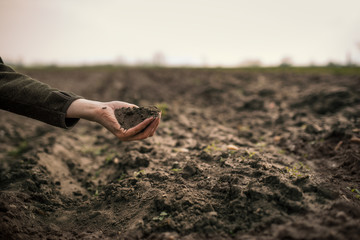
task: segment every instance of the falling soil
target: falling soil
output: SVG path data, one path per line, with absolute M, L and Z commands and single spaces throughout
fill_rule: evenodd
M 155 106 L 149 106 L 151 107 L 127 108 L 123 108 L 115 109 L 115 115 L 121 127 L 125 129 L 129 129 L 137 125 L 142 122 L 146 119 L 150 117 L 158 117 L 160 110 Z
M 0 239 L 261 239 L 357 239 L 360 235 L 360 147 L 358 139 L 360 135 L 360 68 L 260 69 L 191 69 L 127 68 L 116 69 L 97 68 L 70 69 L 50 68 L 21 71 L 56 88 L 75 92 L 89 99 L 114 100 L 126 101 L 141 106 L 156 104 L 162 111 L 162 120 L 155 135 L 143 141 L 121 142 L 101 126 L 91 122 L 81 121 L 70 131 L 57 128 L 3 111 L 0 115 Z

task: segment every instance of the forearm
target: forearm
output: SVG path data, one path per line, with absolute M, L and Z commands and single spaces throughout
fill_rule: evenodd
M 68 108 L 75 100 L 81 97 L 71 93 L 64 92 L 51 88 L 48 85 L 33 79 L 23 74 L 17 73 L 11 68 L 0 62 L 0 109 L 8 111 L 42 121 L 52 125 L 64 128 L 68 128 L 74 125 L 79 119 L 66 118 L 66 113 Z
M 101 102 L 84 99 L 78 99 L 73 102 L 72 103 L 67 110 L 66 117 L 69 118 L 80 118 L 92 121 L 97 121 L 97 116 L 102 113 L 101 112 L 102 108 L 107 108 L 104 103 Z

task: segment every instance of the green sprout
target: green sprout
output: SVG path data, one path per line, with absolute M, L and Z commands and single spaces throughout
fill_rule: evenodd
M 181 172 L 183 170 L 179 168 L 174 168 L 172 169 L 171 170 L 171 171 L 176 172 Z
M 29 145 L 27 141 L 22 141 L 17 147 L 17 148 L 13 150 L 8 152 L 8 155 L 11 156 L 16 157 L 21 155 L 31 149 L 31 147 Z
M 212 144 L 207 145 L 205 149 L 203 150 L 208 153 L 221 150 L 220 148 L 215 145 L 215 142 L 210 143 Z
M 127 176 L 127 174 L 123 173 L 121 175 L 117 180 L 119 182 L 126 178 Z
M 291 177 L 297 177 L 295 178 L 306 176 L 304 177 L 308 176 L 309 170 L 310 172 L 310 168 L 309 166 L 302 163 L 303 162 L 297 162 L 299 163 L 295 163 L 292 167 L 285 167 L 287 174 L 288 172 Z
M 96 171 L 94 177 L 93 175 L 93 179 L 97 179 L 100 175 L 101 174 L 101 170 L 100 169 Z
M 116 155 L 115 153 L 110 153 L 106 156 L 105 161 L 106 165 L 107 164 L 111 162 L 114 158 Z
M 107 147 L 103 147 L 95 148 L 88 147 L 84 148 L 80 151 L 84 154 L 89 154 L 93 156 L 99 156 L 101 155 L 106 151 Z
M 277 152 L 280 154 L 285 154 L 286 152 L 286 151 L 282 149 Z
M 94 194 L 94 196 L 99 196 L 99 190 L 97 188 Z
M 247 150 L 246 149 L 246 154 L 242 155 L 240 155 L 241 159 L 244 161 L 248 159 L 250 159 L 257 153 L 255 152 L 251 152 Z
M 355 197 L 360 200 L 360 192 L 357 188 L 347 187 L 348 190 L 355 194 Z
M 230 150 L 229 153 L 230 151 L 230 155 L 234 155 L 235 154 L 237 150 Z
M 247 149 L 246 152 L 248 154 L 249 158 L 252 158 L 255 154 L 255 152 L 249 152 Z
M 266 147 L 266 143 L 264 142 L 259 142 L 255 144 L 257 145 L 255 146 L 260 147 Z
M 145 174 L 145 170 L 141 170 L 137 172 L 134 172 L 134 177 L 139 178 Z
M 156 216 L 152 218 L 152 220 L 157 221 L 161 221 L 166 217 L 169 215 L 164 211 L 162 212 L 161 212 L 159 216 Z
M 169 108 L 168 104 L 164 103 L 159 103 L 155 105 L 158 109 L 160 109 L 162 117 L 167 117 L 168 115 Z

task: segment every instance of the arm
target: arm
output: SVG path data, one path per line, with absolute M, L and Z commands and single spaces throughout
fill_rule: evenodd
M 64 128 L 69 128 L 73 126 L 82 118 L 91 121 L 97 122 L 102 125 L 120 139 L 126 141 L 144 139 L 153 135 L 160 121 L 160 117 L 147 119 L 133 128 L 126 130 L 121 127 L 115 118 L 114 111 L 116 108 L 127 107 L 137 107 L 128 103 L 118 101 L 108 102 L 100 102 L 83 99 L 79 96 L 72 93 L 60 91 L 27 76 L 16 72 L 11 68 L 5 65 L 0 58 L 0 109 L 6 110 L 15 113 L 39 120 L 52 125 Z
M 64 128 L 70 128 L 76 124 L 79 120 L 78 118 L 66 118 L 66 113 L 68 108 L 72 103 L 74 101 L 81 98 L 81 97 L 69 92 L 63 92 L 57 89 L 53 89 L 48 85 L 33 79 L 28 76 L 16 72 L 10 67 L 5 65 L 0 58 L 0 109 L 8 111 L 35 119 L 52 125 Z

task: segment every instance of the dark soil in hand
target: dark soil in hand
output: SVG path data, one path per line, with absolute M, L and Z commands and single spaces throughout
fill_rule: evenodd
M 0 114 L 0 239 L 181 239 L 185 240 L 224 239 L 273 240 L 297 239 L 358 239 L 360 235 L 360 107 L 360 68 L 338 68 L 220 69 L 162 69 L 157 68 L 87 69 L 34 69 L 23 72 L 57 88 L 75 92 L 85 97 L 107 101 L 117 99 L 143 106 L 158 102 L 162 112 L 162 120 L 155 135 L 145 140 L 132 142 L 122 142 L 101 126 L 81 120 L 70 132 L 3 111 Z M 143 110 L 137 109 L 138 121 Z M 145 111 L 144 118 L 152 114 Z
M 151 106 L 149 107 L 129 108 L 124 108 L 116 109 L 115 111 L 115 115 L 121 127 L 125 129 L 129 129 L 137 125 L 142 122 L 146 119 L 150 117 L 157 117 L 159 114 L 160 110 L 155 106 Z

